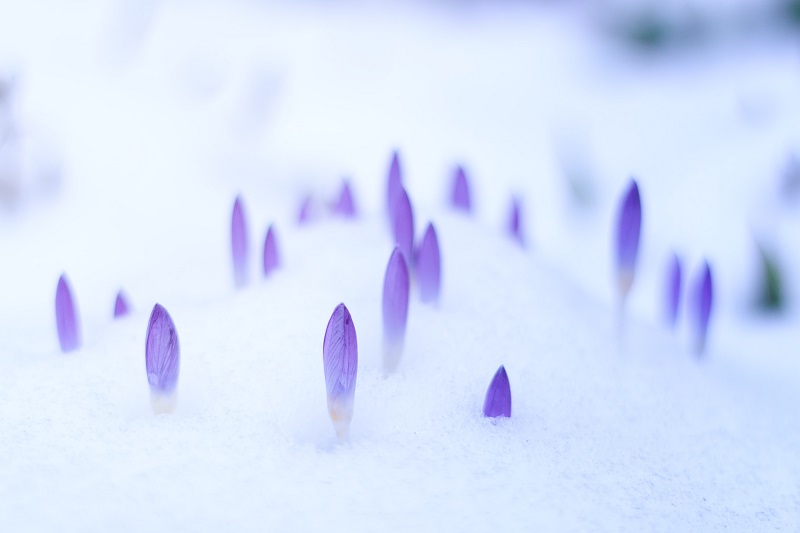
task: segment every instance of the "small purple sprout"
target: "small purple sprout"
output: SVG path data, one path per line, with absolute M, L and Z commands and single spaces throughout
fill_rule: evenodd
M 333 212 L 348 218 L 352 218 L 356 216 L 356 211 L 352 193 L 349 181 L 344 180 L 342 186 L 338 200 L 333 208 Z
M 65 353 L 78 349 L 81 344 L 78 315 L 70 287 L 65 274 L 62 274 L 58 282 L 55 301 L 56 323 L 61 350 Z
M 694 300 L 693 305 L 695 306 L 696 348 L 696 352 L 698 356 L 702 355 L 706 349 L 708 328 L 713 302 L 713 296 L 712 275 L 708 262 L 704 261 L 701 273 L 695 284 Z
M 272 272 L 280 266 L 280 261 L 277 247 L 277 243 L 273 224 L 268 229 L 265 241 L 263 255 L 263 272 L 265 276 L 269 276 Z
M 394 223 L 393 228 L 395 243 L 402 253 L 408 265 L 413 260 L 414 227 L 413 212 L 409 198 L 405 190 L 401 188 L 396 199 Z
M 245 216 L 241 197 L 237 195 L 234 205 L 232 214 L 231 231 L 232 254 L 235 284 L 237 288 L 242 288 L 248 283 L 248 239 Z
M 159 304 L 155 304 L 149 320 L 146 338 L 146 368 L 148 381 L 151 392 L 151 400 L 153 409 L 156 414 L 171 412 L 175 409 L 177 401 L 176 389 L 180 370 L 180 349 L 178 335 L 172 319 L 166 309 Z
M 462 166 L 458 166 L 455 171 L 452 194 L 452 204 L 456 209 L 471 212 L 471 201 L 470 192 L 466 175 L 466 174 Z
M 666 320 L 669 326 L 674 328 L 677 322 L 679 310 L 681 292 L 682 276 L 681 262 L 679 257 L 673 253 L 668 268 L 666 283 L 666 305 L 665 310 Z
M 395 247 L 388 264 L 385 276 L 383 292 L 383 319 L 384 341 L 384 374 L 390 374 L 396 369 L 403 351 L 408 312 L 409 294 L 409 274 L 406 262 L 399 248 Z
M 502 364 L 495 374 L 488 388 L 484 402 L 483 411 L 485 417 L 511 417 L 511 396 L 509 380 L 505 369 Z
M 513 197 L 512 200 L 511 210 L 509 218 L 508 231 L 510 236 L 518 242 L 520 246 L 524 246 L 524 239 L 522 231 L 521 218 L 521 203 L 517 197 Z
M 399 157 L 399 151 L 394 151 L 389 169 L 387 189 L 387 204 L 390 224 L 394 225 L 395 215 L 395 208 L 398 197 L 402 188 L 402 175 Z
M 311 216 L 312 202 L 312 198 L 310 194 L 303 199 L 298 216 L 298 224 L 301 225 L 307 224 L 310 220 Z
M 440 257 L 440 253 L 437 234 L 432 223 L 429 223 L 418 251 L 416 269 L 420 288 L 421 300 L 426 303 L 438 301 L 440 292 L 440 280 L 441 274 Z
M 358 365 L 358 352 L 356 332 L 351 316 L 345 305 L 341 303 L 335 309 L 328 322 L 323 343 L 323 362 L 327 393 L 327 400 L 328 410 L 339 440 L 344 442 L 348 438 L 350 422 L 352 418 Z
M 116 297 L 114 309 L 114 318 L 120 318 L 125 316 L 130 313 L 130 307 L 124 294 L 122 290 L 120 290 Z
M 631 287 L 634 279 L 637 256 L 638 252 L 641 223 L 641 207 L 639 191 L 636 181 L 632 179 L 630 183 L 619 210 L 617 225 L 616 242 L 616 269 L 618 288 L 622 302 L 624 302 Z

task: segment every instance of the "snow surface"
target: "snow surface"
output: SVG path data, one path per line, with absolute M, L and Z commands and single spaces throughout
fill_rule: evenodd
M 714 45 L 694 55 L 643 57 L 611 45 L 579 8 L 535 3 L 491 4 L 90 2 L 0 5 L 0 58 L 17 77 L 25 175 L 18 198 L 0 216 L 0 531 L 278 530 L 389 531 L 657 530 L 668 531 L 797 529 L 800 525 L 800 367 L 797 305 L 775 318 L 754 314 L 749 304 L 755 270 L 754 233 L 776 246 L 788 274 L 800 272 L 800 212 L 777 197 L 779 176 L 791 151 L 800 149 L 800 80 L 795 42 L 781 36 Z M 392 148 L 400 148 L 418 233 L 433 219 L 442 248 L 443 294 L 438 308 L 411 301 L 405 353 L 397 375 L 382 378 L 380 294 L 391 245 L 384 212 L 385 180 Z M 714 269 L 717 300 L 706 359 L 691 355 L 684 314 L 679 332 L 666 331 L 660 320 L 663 272 L 673 248 L 685 258 L 690 281 L 706 256 Z M 339 445 L 327 415 L 321 348 L 326 323 L 337 303 L 346 302 L 357 328 L 360 363 L 350 444 Z M 156 301 L 167 307 L 179 331 L 182 353 L 178 409 L 171 415 L 152 416 L 144 366 L 145 327 Z M 643 249 L 622 335 L 612 281 L 610 243 L 617 198 L 632 173 L 639 178 L 643 202 Z M 81 314 L 84 349 L 66 356 L 59 353 L 52 304 L 60 272 L 68 273 Z M 254 284 L 235 292 L 230 259 L 230 211 L 239 192 L 248 214 Z M 513 418 L 489 421 L 480 415 L 484 392 L 500 363 L 508 370 L 513 400 Z M 471 218 L 445 208 L 452 165 L 467 165 L 477 211 Z M 591 205 L 581 208 L 572 198 L 562 170 L 564 153 L 590 169 Z M 345 175 L 351 177 L 360 217 L 355 222 L 332 218 L 325 212 Z M 268 280 L 256 276 L 266 227 L 274 221 L 284 265 Z M 512 193 L 522 196 L 528 249 L 521 249 L 503 233 Z M 111 316 L 119 287 L 129 295 L 134 314 L 114 323 Z M 317 217 L 307 227 L 295 225 L 300 202 L 311 192 Z M 790 274 L 790 295 L 796 302 L 800 291 Z

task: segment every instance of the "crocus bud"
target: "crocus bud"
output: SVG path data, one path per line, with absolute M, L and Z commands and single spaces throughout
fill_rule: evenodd
M 439 245 L 437 235 L 433 224 L 429 223 L 418 251 L 417 256 L 417 279 L 419 283 L 421 299 L 425 303 L 438 301 L 440 292 L 440 280 L 441 274 Z
M 483 411 L 485 417 L 511 417 L 511 396 L 509 380 L 505 369 L 502 364 L 495 374 L 488 388 L 484 402 Z
M 508 234 L 522 246 L 524 246 L 524 239 L 521 224 L 521 207 L 519 199 L 513 196 L 508 225 Z
M 298 215 L 298 224 L 301 225 L 307 224 L 310 220 L 311 216 L 312 202 L 312 198 L 309 194 L 302 201 Z
M 231 227 L 232 259 L 233 261 L 234 277 L 236 288 L 242 288 L 248 283 L 248 238 L 243 203 L 240 196 L 237 196 L 233 208 Z
M 114 318 L 120 318 L 125 316 L 129 314 L 129 305 L 125 296 L 122 290 L 120 290 L 116 297 L 114 309 Z
M 641 206 L 638 186 L 635 180 L 631 180 L 628 188 L 619 209 L 616 232 L 616 271 L 618 287 L 621 299 L 624 302 L 631 287 L 634 279 L 636 263 L 639 245 L 639 239 L 641 224 Z
M 156 414 L 174 411 L 177 401 L 177 395 L 176 390 L 180 367 L 180 349 L 178 335 L 174 324 L 168 312 L 160 304 L 156 304 L 150 316 L 146 337 L 146 345 L 145 349 L 147 377 L 151 392 L 151 400 L 153 409 Z
M 452 205 L 457 209 L 467 212 L 471 211 L 471 197 L 466 175 L 463 167 L 459 166 L 455 169 L 452 193 Z
M 338 214 L 348 218 L 356 217 L 356 211 L 350 184 L 347 180 L 343 181 L 342 186 L 338 200 L 334 206 L 333 211 Z
M 61 350 L 65 353 L 78 349 L 81 344 L 79 320 L 76 307 L 74 303 L 71 290 L 65 274 L 62 274 L 58 282 L 55 301 L 56 323 Z
M 326 330 L 323 343 L 323 362 L 327 394 L 328 411 L 340 441 L 348 439 L 349 427 L 353 412 L 355 387 L 357 378 L 358 352 L 356 332 L 350 313 L 344 304 L 339 304 L 335 309 L 329 320 Z
M 383 294 L 384 369 L 384 373 L 388 374 L 394 372 L 396 368 L 403 351 L 408 311 L 409 289 L 409 274 L 405 259 L 399 248 L 395 247 L 388 264 L 385 276 Z
M 679 311 L 682 277 L 681 263 L 679 257 L 673 253 L 668 268 L 666 281 L 665 308 L 665 314 L 667 323 L 672 327 L 675 327 Z
M 414 236 L 414 224 L 412 207 L 408 196 L 405 190 L 401 188 L 396 199 L 395 212 L 395 216 L 393 228 L 395 243 L 402 253 L 406 261 L 409 266 L 412 259 Z
M 393 154 L 388 174 L 387 189 L 387 204 L 390 224 L 394 225 L 396 202 L 402 188 L 402 175 L 398 151 L 395 151 Z
M 709 321 L 713 304 L 713 295 L 712 276 L 709 264 L 705 260 L 700 274 L 694 286 L 694 299 L 693 304 L 694 308 L 695 344 L 696 352 L 698 356 L 702 355 L 706 347 Z
M 263 255 L 263 272 L 265 276 L 269 276 L 274 270 L 280 266 L 280 261 L 278 252 L 274 226 L 270 225 L 268 229 L 265 241 Z

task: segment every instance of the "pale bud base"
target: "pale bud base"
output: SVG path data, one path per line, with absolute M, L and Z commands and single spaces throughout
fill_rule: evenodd
M 155 415 L 175 412 L 177 404 L 177 392 L 173 392 L 169 394 L 153 391 L 151 391 L 151 404 Z
M 352 399 L 342 400 L 328 400 L 329 414 L 334 426 L 339 442 L 345 442 L 349 440 L 349 428 L 353 412 L 353 404 Z
M 404 349 L 404 342 L 401 340 L 396 342 L 388 341 L 384 341 L 383 350 L 383 368 L 384 376 L 388 376 L 396 371 L 398 365 Z

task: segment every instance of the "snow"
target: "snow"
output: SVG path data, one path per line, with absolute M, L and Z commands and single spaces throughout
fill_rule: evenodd
M 123 2 L 115 3 L 0 5 L 0 60 L 18 72 L 18 108 L 25 173 L 19 196 L 0 216 L 0 531 L 266 530 L 405 531 L 655 530 L 664 531 L 797 529 L 800 512 L 798 312 L 795 304 L 779 317 L 756 315 L 748 305 L 756 265 L 753 234 L 763 234 L 780 251 L 792 302 L 800 295 L 791 273 L 800 271 L 800 215 L 777 197 L 780 171 L 800 142 L 797 61 L 794 41 L 779 35 L 711 46 L 693 55 L 636 56 L 608 43 L 579 8 L 533 3 L 484 4 Z M 423 306 L 413 285 L 405 350 L 396 375 L 382 377 L 381 292 L 392 244 L 384 211 L 386 173 L 393 148 L 399 146 L 418 236 L 433 219 L 442 253 L 442 297 L 439 306 Z M 329 316 L 339 302 L 347 303 L 358 334 L 359 370 L 350 443 L 339 445 L 326 410 L 321 344 Z M 660 320 L 663 276 L 673 248 L 683 255 L 690 283 L 707 256 L 715 273 L 715 302 L 707 358 L 693 357 L 684 310 L 678 332 L 667 331 Z M 158 301 L 175 319 L 182 351 L 177 411 L 154 417 L 144 367 L 144 340 L 149 312 Z M 611 272 L 612 223 L 620 194 L 632 173 L 639 179 L 644 207 L 639 272 L 621 325 Z M 53 306 L 56 283 L 63 270 L 70 279 L 81 317 L 84 348 L 70 356 L 59 353 Z M 234 197 L 241 192 L 248 218 L 253 284 L 239 292 L 233 288 L 229 226 Z M 486 388 L 501 363 L 508 372 L 514 407 L 511 419 L 489 420 L 480 416 Z M 563 172 L 562 153 L 572 153 L 589 167 L 593 202 L 582 208 L 571 197 Z M 477 213 L 468 217 L 446 208 L 452 167 L 459 162 L 467 168 Z M 274 221 L 283 265 L 269 279 L 258 276 L 265 229 Z M 328 215 L 345 175 L 350 177 L 360 218 L 350 221 Z M 504 232 L 512 194 L 522 197 L 525 250 Z M 316 217 L 305 227 L 296 224 L 300 202 L 312 193 Z M 113 322 L 114 297 L 124 288 L 133 314 Z

